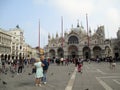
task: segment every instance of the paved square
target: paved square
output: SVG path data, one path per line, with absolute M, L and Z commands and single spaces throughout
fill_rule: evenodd
M 31 67 L 25 67 L 22 74 L 18 75 L 16 73 L 13 75 L 8 71 L 6 75 L 0 73 L 0 90 L 83 90 L 87 89 L 92 90 L 119 90 L 120 88 L 120 63 L 118 62 L 115 70 L 111 70 L 109 67 L 109 63 L 105 62 L 98 63 L 94 62 L 92 62 L 89 64 L 88 62 L 84 62 L 83 69 L 82 68 L 82 73 L 78 73 L 76 69 L 74 64 L 71 64 L 67 66 L 61 66 L 63 65 L 58 66 L 55 64 L 51 64 L 48 71 L 47 76 L 47 84 L 45 85 L 41 84 L 43 85 L 40 87 L 36 87 L 34 84 L 34 79 L 35 81 L 34 75 L 29 75 L 27 74 L 31 72 Z M 7 82 L 7 84 L 3 84 L 3 81 Z

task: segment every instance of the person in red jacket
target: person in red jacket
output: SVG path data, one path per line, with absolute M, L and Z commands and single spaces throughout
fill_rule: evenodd
M 78 68 L 78 72 L 81 72 L 82 74 L 82 72 L 83 60 L 81 59 L 78 60 L 78 66 L 77 64 Z

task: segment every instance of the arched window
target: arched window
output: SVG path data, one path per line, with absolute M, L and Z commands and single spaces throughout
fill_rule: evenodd
M 78 44 L 79 42 L 78 38 L 75 36 L 71 36 L 68 40 L 68 44 Z

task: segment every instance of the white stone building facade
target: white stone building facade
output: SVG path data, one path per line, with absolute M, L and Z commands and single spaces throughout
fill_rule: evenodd
M 4 30 L 0 28 L 0 59 L 3 59 L 1 60 L 6 59 L 8 59 L 6 60 L 10 59 L 11 51 L 11 46 L 12 38 L 10 37 L 12 37 L 9 33 Z
M 70 32 L 65 32 L 63 38 L 57 34 L 56 35 L 55 37 L 50 37 L 52 36 L 48 35 L 48 45 L 44 46 L 46 47 L 44 48 L 46 57 L 53 58 L 57 58 L 55 57 L 62 58 L 60 57 L 69 58 L 87 58 L 102 58 L 111 56 L 114 57 L 119 58 L 120 56 L 120 49 L 119 47 L 120 43 L 120 29 L 118 33 L 118 36 L 119 38 L 113 39 L 106 39 L 105 37 L 105 33 L 104 26 L 99 26 L 96 31 L 92 34 L 90 29 L 87 33 L 83 26 L 79 26 L 79 23 L 76 28 L 72 28 L 71 27 Z
M 38 54 L 38 50 L 35 50 L 37 49 L 30 46 L 30 45 L 26 43 L 24 37 L 24 33 L 22 29 L 17 25 L 15 28 L 8 30 L 9 31 L 0 28 L 0 60 L 2 59 L 4 60 L 8 60 L 13 59 L 13 60 L 22 58 L 24 59 L 26 59 L 24 58 L 29 59 L 35 56 L 35 58 Z
M 24 56 L 24 47 L 23 49 L 25 41 L 24 39 L 23 32 L 23 31 L 17 24 L 16 28 L 11 29 L 8 31 L 12 36 L 12 45 L 11 49 L 12 53 L 11 52 L 12 58 L 13 59 L 19 59 L 20 57 L 23 58 Z

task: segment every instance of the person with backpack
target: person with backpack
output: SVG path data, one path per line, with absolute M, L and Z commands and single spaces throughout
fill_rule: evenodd
M 47 79 L 46 76 L 49 65 L 49 63 L 45 58 L 44 56 L 41 56 L 41 60 L 44 65 L 43 68 L 43 72 L 42 83 L 45 84 L 46 84 Z

